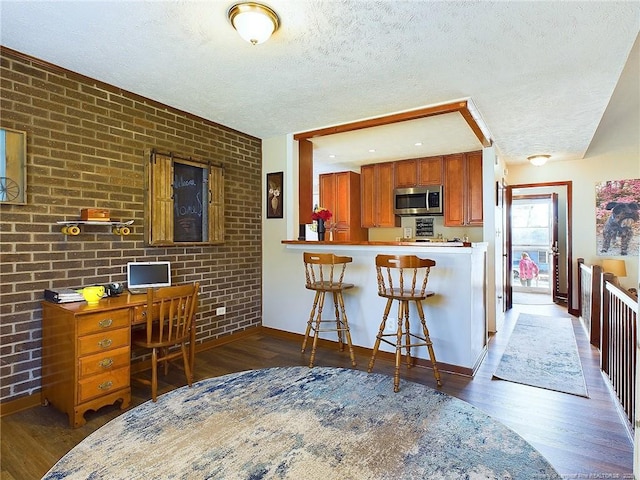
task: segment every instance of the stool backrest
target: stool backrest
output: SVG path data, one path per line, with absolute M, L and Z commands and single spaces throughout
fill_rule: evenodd
M 376 255 L 376 268 L 378 287 L 378 295 L 388 297 L 388 296 L 411 297 L 427 297 L 431 292 L 426 292 L 426 288 L 430 272 L 430 268 L 436 265 L 436 261 L 429 259 L 422 259 L 414 255 Z
M 341 287 L 347 263 L 352 262 L 352 257 L 344 256 L 340 256 L 330 253 L 316 253 L 304 252 L 303 256 L 305 267 L 306 287 L 311 288 L 312 286 L 323 285 L 337 287 Z

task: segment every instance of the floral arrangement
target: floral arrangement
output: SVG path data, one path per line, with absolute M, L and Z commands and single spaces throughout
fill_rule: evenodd
M 332 212 L 327 209 L 323 207 L 320 207 L 316 206 L 312 214 L 312 220 L 322 220 L 326 223 L 332 216 Z
M 270 181 L 269 186 L 268 196 L 270 201 L 269 204 L 272 210 L 272 214 L 276 214 L 278 211 L 280 193 L 280 187 Z

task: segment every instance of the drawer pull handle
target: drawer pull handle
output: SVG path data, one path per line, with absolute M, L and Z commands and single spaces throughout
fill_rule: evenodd
M 99 362 L 100 367 L 104 368 L 108 368 L 112 366 L 113 364 L 114 363 L 112 358 L 105 358 Z
M 98 387 L 101 390 L 106 390 L 110 389 L 113 385 L 113 382 L 109 380 L 110 381 L 106 381 L 100 384 Z
M 107 318 L 99 321 L 99 326 L 102 328 L 106 328 L 110 327 L 113 323 L 113 321 L 111 318 Z
M 98 342 L 98 346 L 102 348 L 107 348 L 111 346 L 113 342 L 112 339 L 108 338 L 106 339 L 104 339 Z

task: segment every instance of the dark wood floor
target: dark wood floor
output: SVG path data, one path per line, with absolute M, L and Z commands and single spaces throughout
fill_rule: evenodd
M 474 378 L 444 373 L 442 391 L 468 402 L 515 430 L 541 452 L 564 478 L 632 478 L 633 446 L 610 393 L 599 372 L 597 352 L 588 343 L 585 333 L 575 319 L 574 326 L 590 398 L 585 398 L 491 379 L 520 311 L 545 315 L 561 314 L 566 316 L 566 310 L 553 305 L 517 305 L 508 314 L 504 327 L 491 339 L 488 356 Z M 86 414 L 87 424 L 79 429 L 69 429 L 67 417 L 51 407 L 38 407 L 1 418 L 1 480 L 22 480 L 39 479 L 57 460 L 89 434 L 120 413 L 114 405 Z M 196 380 L 244 370 L 276 366 L 305 365 L 309 357 L 300 353 L 300 341 L 262 333 L 197 354 Z M 316 365 L 350 367 L 348 354 L 332 348 L 320 348 L 316 358 Z M 432 372 L 424 367 L 403 371 L 403 378 L 436 388 Z M 183 378 L 174 369 L 165 379 L 164 390 L 185 384 Z M 151 398 L 147 388 L 134 386 L 132 407 Z M 392 374 L 392 363 L 379 359 L 376 363 L 375 372 Z M 358 354 L 358 369 L 366 370 L 368 357 Z

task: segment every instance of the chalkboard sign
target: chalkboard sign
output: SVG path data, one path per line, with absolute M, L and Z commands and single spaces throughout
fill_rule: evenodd
M 145 244 L 151 246 L 218 244 L 224 244 L 224 170 L 222 165 L 209 161 L 205 162 L 179 156 L 173 153 L 162 153 L 150 149 L 149 160 L 145 165 L 145 186 L 146 190 L 145 203 Z
M 207 168 L 174 161 L 173 193 L 174 197 L 173 212 L 173 237 L 175 242 L 206 242 L 208 220 L 207 215 L 208 189 L 208 172 Z

